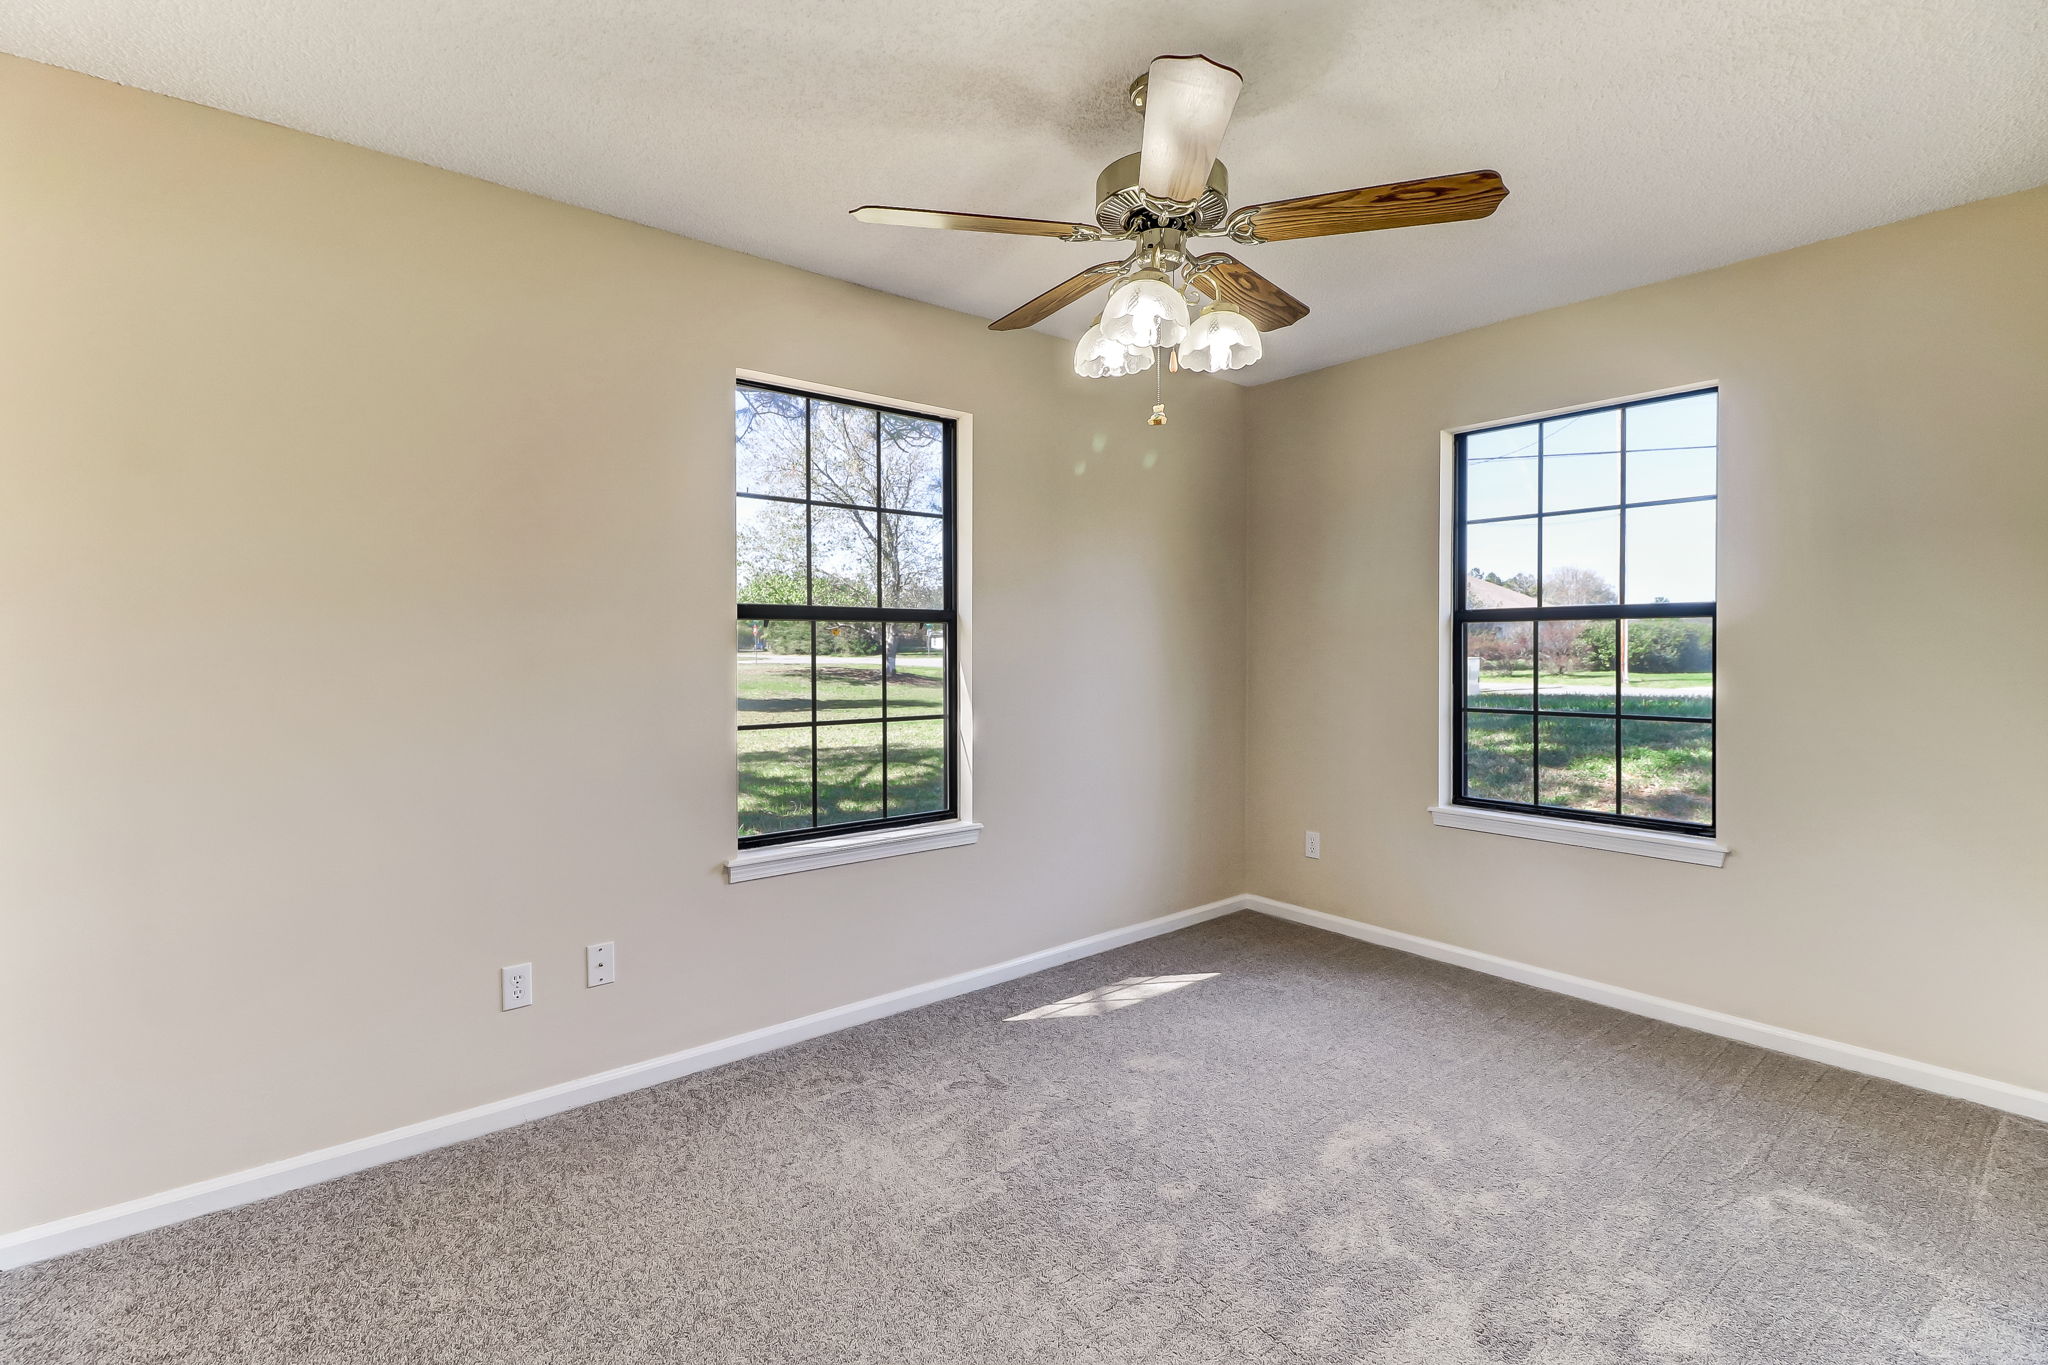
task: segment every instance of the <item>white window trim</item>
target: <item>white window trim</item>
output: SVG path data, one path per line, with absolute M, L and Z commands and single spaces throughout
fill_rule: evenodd
M 1587 410 L 1589 406 L 1617 405 L 1722 386 L 1718 380 L 1701 380 L 1622 397 L 1571 404 L 1509 418 L 1497 418 L 1445 429 L 1440 433 L 1438 683 L 1438 778 L 1436 803 L 1427 808 L 1435 826 L 1550 842 L 1720 868 L 1730 849 L 1717 839 L 1454 804 L 1456 787 L 1455 688 L 1463 684 L 1452 665 L 1454 630 L 1455 481 L 1457 438 L 1462 433 Z M 1717 667 L 1717 691 L 1722 681 L 1722 670 Z
M 977 843 L 982 825 L 963 820 L 948 820 L 923 825 L 864 832 L 835 838 L 820 838 L 741 851 L 725 864 L 730 884 L 931 850 Z
M 1716 867 L 1722 866 L 1728 851 L 1727 846 L 1711 839 L 1592 822 L 1552 818 L 1464 805 L 1438 805 L 1428 808 L 1435 826 L 1469 830 Z
M 928 414 L 954 421 L 954 458 L 955 614 L 950 663 L 955 672 L 955 751 L 956 817 L 949 820 L 736 851 L 725 865 L 730 883 L 976 843 L 983 826 L 973 820 L 973 668 L 972 517 L 973 415 L 965 411 L 793 377 L 742 368 L 733 372 L 736 381 L 755 381 L 827 397 Z M 732 809 L 737 810 L 737 731 L 734 736 Z

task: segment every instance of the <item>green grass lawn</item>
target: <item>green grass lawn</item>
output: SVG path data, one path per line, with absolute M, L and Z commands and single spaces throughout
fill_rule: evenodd
M 1467 793 L 1476 797 L 1703 824 L 1712 823 L 1712 726 L 1699 723 L 1620 720 L 1619 789 L 1617 802 L 1616 721 L 1610 717 L 1566 714 L 1537 717 L 1468 713 L 1465 753 Z
M 1628 685 L 1632 688 L 1679 688 L 1712 687 L 1713 675 L 1707 672 L 1655 673 L 1636 671 L 1631 673 Z M 1611 686 L 1615 680 L 1612 671 L 1542 673 L 1538 682 L 1543 686 Z M 1526 684 L 1532 675 L 1529 670 L 1512 670 L 1496 671 L 1489 669 L 1483 674 L 1487 682 L 1512 682 Z
M 1708 718 L 1713 715 L 1712 675 L 1706 673 L 1634 674 L 1622 694 L 1623 712 L 1638 715 L 1663 715 Z M 1614 710 L 1614 676 L 1612 672 L 1544 672 L 1534 679 L 1541 692 L 1540 709 L 1550 711 L 1611 714 Z M 1468 695 L 1469 705 L 1520 709 L 1529 706 L 1531 673 L 1527 670 L 1494 672 L 1489 670 L 1482 674 L 1481 691 Z
M 823 656 L 817 659 L 816 709 L 813 713 L 809 656 L 740 652 L 737 717 L 741 725 L 776 722 L 858 722 L 739 732 L 740 832 L 744 837 L 812 826 L 812 771 L 816 769 L 817 824 L 825 826 L 941 810 L 945 806 L 945 656 L 937 653 L 899 654 L 897 675 L 885 679 L 879 657 Z

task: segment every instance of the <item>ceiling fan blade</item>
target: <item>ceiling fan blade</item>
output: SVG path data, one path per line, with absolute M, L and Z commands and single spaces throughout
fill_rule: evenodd
M 876 224 L 1040 236 L 1086 240 L 1100 235 L 1099 229 L 1084 224 L 932 210 L 870 205 L 851 210 L 851 214 L 860 221 Z
M 1093 266 L 1066 280 L 990 324 L 989 330 L 1013 330 L 1030 327 L 1107 284 L 1121 269 L 1123 261 L 1112 261 Z
M 1249 206 L 1232 213 L 1229 223 L 1231 237 L 1244 242 L 1276 241 L 1482 218 L 1491 214 L 1508 193 L 1497 171 L 1485 170 L 1369 187 Z
M 1139 186 L 1154 197 L 1189 204 L 1202 196 L 1243 83 L 1240 73 L 1202 56 L 1160 56 L 1149 65 L 1144 92 L 1144 125 L 1139 174 Z
M 1189 278 L 1203 293 L 1234 305 L 1263 333 L 1290 326 L 1309 314 L 1309 307 L 1254 270 L 1227 254 L 1217 253 L 1197 259 Z

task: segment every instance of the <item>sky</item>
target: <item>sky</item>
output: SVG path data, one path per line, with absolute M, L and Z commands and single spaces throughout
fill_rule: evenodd
M 1711 601 L 1714 596 L 1714 501 L 1669 502 L 1653 507 L 1641 503 L 1710 496 L 1715 492 L 1716 396 L 1703 393 L 1471 433 L 1465 437 L 1467 518 L 1467 565 L 1505 580 L 1536 570 L 1538 521 L 1542 523 L 1544 571 L 1574 564 L 1620 587 L 1623 536 L 1622 481 L 1626 476 L 1626 601 Z M 1537 517 L 1540 479 L 1543 517 Z

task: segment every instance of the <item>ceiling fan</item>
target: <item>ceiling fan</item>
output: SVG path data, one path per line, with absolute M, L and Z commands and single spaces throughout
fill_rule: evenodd
M 1076 347 L 1075 370 L 1087 377 L 1111 377 L 1151 370 L 1162 351 L 1168 367 L 1205 372 L 1242 368 L 1262 355 L 1261 333 L 1292 325 L 1308 314 L 1309 307 L 1225 251 L 1200 253 L 1195 239 L 1216 237 L 1244 247 L 1301 238 L 1483 218 L 1492 213 L 1508 192 L 1497 172 L 1483 170 L 1229 208 L 1227 170 L 1216 156 L 1243 83 L 1240 73 L 1201 55 L 1157 57 L 1131 84 L 1128 99 L 1144 120 L 1141 151 L 1113 162 L 1098 176 L 1093 224 L 869 205 L 851 211 L 862 222 L 1059 238 L 1070 243 L 1134 242 L 1130 256 L 1093 265 L 989 324 L 996 331 L 1027 328 L 1106 286 L 1111 289 L 1106 306 Z M 1165 422 L 1163 401 L 1148 419 L 1155 425 Z M 1199 316 L 1190 319 L 1190 306 L 1205 303 Z

